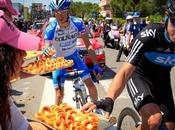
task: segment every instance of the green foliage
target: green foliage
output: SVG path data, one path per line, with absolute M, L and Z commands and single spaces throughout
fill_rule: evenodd
M 92 18 L 93 16 L 92 17 L 92 12 L 96 12 L 99 13 L 99 8 L 98 4 L 87 2 L 82 2 L 84 3 L 80 2 L 73 2 L 71 6 L 71 13 L 74 17 L 75 16 L 85 19 Z
M 110 7 L 112 11 L 113 17 L 115 20 L 116 18 L 120 26 L 122 24 L 125 22 L 124 13 L 129 12 L 140 11 L 142 15 L 143 18 L 147 16 L 150 16 L 150 21 L 153 22 L 157 22 L 161 21 L 162 18 L 163 20 L 164 9 L 165 11 L 166 0 L 111 0 Z M 98 20 L 102 20 L 103 18 L 104 17 L 100 15 L 99 11 L 100 9 L 98 4 L 87 2 L 73 2 L 73 3 L 71 6 L 71 13 L 74 17 L 75 16 L 85 19 L 93 18 L 92 12 L 97 12 L 98 14 Z
M 161 15 L 157 14 L 153 15 L 150 15 L 150 21 L 153 22 L 160 22 L 165 18 Z
M 125 19 L 121 18 L 116 18 L 118 23 L 119 28 L 123 26 L 122 25 L 125 23 Z
M 126 12 L 130 12 L 139 11 L 141 12 L 143 17 L 153 14 L 156 14 L 158 12 L 159 15 L 163 14 L 163 13 L 165 9 L 166 0 L 112 0 L 110 4 L 111 10 L 112 8 L 113 16 L 116 17 L 123 17 L 123 14 Z

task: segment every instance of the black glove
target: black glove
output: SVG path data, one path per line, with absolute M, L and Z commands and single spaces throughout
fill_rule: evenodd
M 96 108 L 100 108 L 107 112 L 109 112 L 111 114 L 113 109 L 114 101 L 109 97 L 104 98 L 106 99 L 102 99 L 98 101 L 93 101 L 93 103 L 98 107 Z

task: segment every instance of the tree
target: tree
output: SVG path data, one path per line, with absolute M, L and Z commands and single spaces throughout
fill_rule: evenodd
M 138 0 L 131 0 L 135 3 L 133 4 L 136 4 L 140 1 Z
M 111 9 L 114 17 L 123 17 L 123 15 L 125 12 L 129 12 L 140 11 L 142 14 L 142 16 L 152 15 L 157 14 L 162 15 L 165 8 L 166 2 L 166 0 L 160 0 L 162 1 L 158 0 L 112 0 L 110 4 Z
M 91 15 L 93 14 L 91 13 L 95 12 L 99 13 L 99 8 L 98 4 L 94 3 L 87 2 L 81 3 L 83 2 L 73 2 L 71 6 L 71 13 L 74 17 L 75 16 L 79 17 L 84 18 L 84 14 L 88 14 L 87 15 L 89 18 L 94 16 Z

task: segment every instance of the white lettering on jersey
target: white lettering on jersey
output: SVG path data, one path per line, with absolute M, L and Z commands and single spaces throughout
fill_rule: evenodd
M 136 105 L 141 101 L 143 100 L 144 93 L 142 93 L 142 94 L 137 96 L 137 97 L 134 98 L 134 104 Z
M 175 65 L 175 58 L 171 58 L 169 55 L 166 59 L 166 57 L 157 57 L 155 61 L 159 63 L 164 64 Z
M 140 33 L 142 34 L 140 34 L 142 38 L 145 37 L 150 37 L 150 36 L 154 38 L 155 38 L 156 29 L 152 30 L 153 29 L 147 29 L 143 32 Z

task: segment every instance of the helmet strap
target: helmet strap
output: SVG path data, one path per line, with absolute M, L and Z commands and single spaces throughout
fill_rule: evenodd
M 164 33 L 165 39 L 169 42 L 171 42 L 170 38 L 167 31 L 168 25 L 168 21 L 170 17 L 168 15 L 165 19 L 165 28 Z

